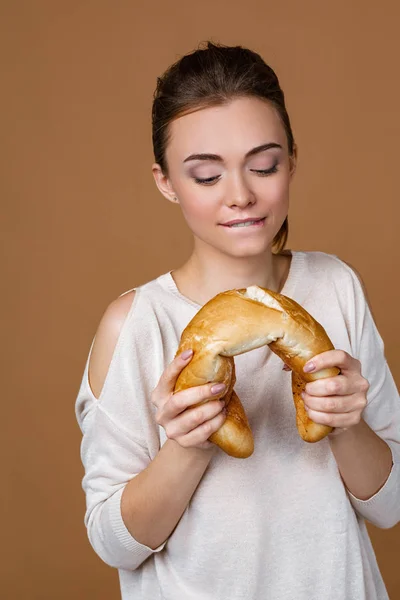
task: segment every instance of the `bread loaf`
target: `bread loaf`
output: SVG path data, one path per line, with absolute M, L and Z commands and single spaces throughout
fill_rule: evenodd
M 213 382 L 224 382 L 227 387 L 226 391 L 212 398 L 224 397 L 227 408 L 226 421 L 209 439 L 232 457 L 245 458 L 254 452 L 253 436 L 242 403 L 233 389 L 236 382 L 234 356 L 268 345 L 292 370 L 292 390 L 296 413 L 296 425 L 301 438 L 308 442 L 317 442 L 331 432 L 333 428 L 314 423 L 307 415 L 301 393 L 307 382 L 339 374 L 339 369 L 331 368 L 308 374 L 303 372 L 303 366 L 314 356 L 334 348 L 324 328 L 303 308 L 291 298 L 253 284 L 247 288 L 229 290 L 218 294 L 204 305 L 188 324 L 182 333 L 177 355 L 190 348 L 194 351 L 191 361 L 180 373 L 175 386 L 174 393 L 187 388 Z

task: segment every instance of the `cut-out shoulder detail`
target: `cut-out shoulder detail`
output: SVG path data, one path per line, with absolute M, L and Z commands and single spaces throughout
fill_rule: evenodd
M 115 348 L 124 323 L 132 305 L 136 291 L 132 290 L 125 293 L 112 302 L 107 308 L 99 324 L 95 337 L 90 357 L 88 373 L 89 383 L 94 396 L 98 399 L 101 393 L 108 371 Z

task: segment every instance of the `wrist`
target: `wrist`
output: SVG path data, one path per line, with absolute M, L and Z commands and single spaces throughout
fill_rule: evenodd
M 332 432 L 328 436 L 329 441 L 331 445 L 336 445 L 346 443 L 350 440 L 355 438 L 365 427 L 365 422 L 361 418 L 360 422 L 350 427 L 344 428 L 334 428 Z
M 211 444 L 209 448 L 185 447 L 181 446 L 178 442 L 172 439 L 168 439 L 163 446 L 166 450 L 172 453 L 174 460 L 180 461 L 184 464 L 197 465 L 201 466 L 208 465 L 215 453 L 217 452 L 218 448 L 215 444 Z

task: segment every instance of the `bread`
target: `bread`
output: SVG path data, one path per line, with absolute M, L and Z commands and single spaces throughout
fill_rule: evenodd
M 175 386 L 174 393 L 187 388 L 213 382 L 224 382 L 228 389 L 213 398 L 224 397 L 227 408 L 226 420 L 219 430 L 211 436 L 210 440 L 231 456 L 244 459 L 254 452 L 253 436 L 241 402 L 233 388 L 236 382 L 234 356 L 244 353 L 268 344 L 271 349 L 292 369 L 292 388 L 296 414 L 296 425 L 301 438 L 308 442 L 317 442 L 331 432 L 333 428 L 315 423 L 307 416 L 301 395 L 306 383 L 320 378 L 336 376 L 340 372 L 338 368 L 325 369 L 315 373 L 304 373 L 303 368 L 306 362 L 316 355 L 334 348 L 325 330 L 308 312 L 292 299 L 283 295 L 261 287 L 254 285 L 247 288 L 229 290 L 218 294 L 204 305 L 184 329 L 176 355 L 190 348 L 194 351 L 191 361 L 180 373 Z

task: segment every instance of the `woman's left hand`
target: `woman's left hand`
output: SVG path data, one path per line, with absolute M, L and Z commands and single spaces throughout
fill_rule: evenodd
M 361 365 L 360 361 L 350 356 L 347 352 L 340 350 L 332 350 L 316 355 L 306 365 L 314 364 L 314 368 L 306 372 L 316 372 L 326 368 L 337 367 L 342 372 L 336 376 L 308 382 L 302 395 L 308 416 L 316 423 L 330 426 L 336 429 L 329 435 L 336 435 L 359 423 L 367 403 L 367 393 L 370 387 L 369 382 L 361 375 Z
M 316 423 L 330 426 L 336 429 L 332 434 L 338 434 L 359 423 L 367 403 L 367 393 L 370 387 L 369 382 L 361 375 L 361 365 L 360 361 L 350 356 L 347 352 L 340 350 L 331 350 L 315 356 L 307 365 L 313 364 L 314 368 L 306 372 L 316 372 L 325 368 L 336 367 L 340 369 L 341 373 L 334 377 L 320 379 L 306 384 L 305 390 L 302 394 L 308 416 Z

